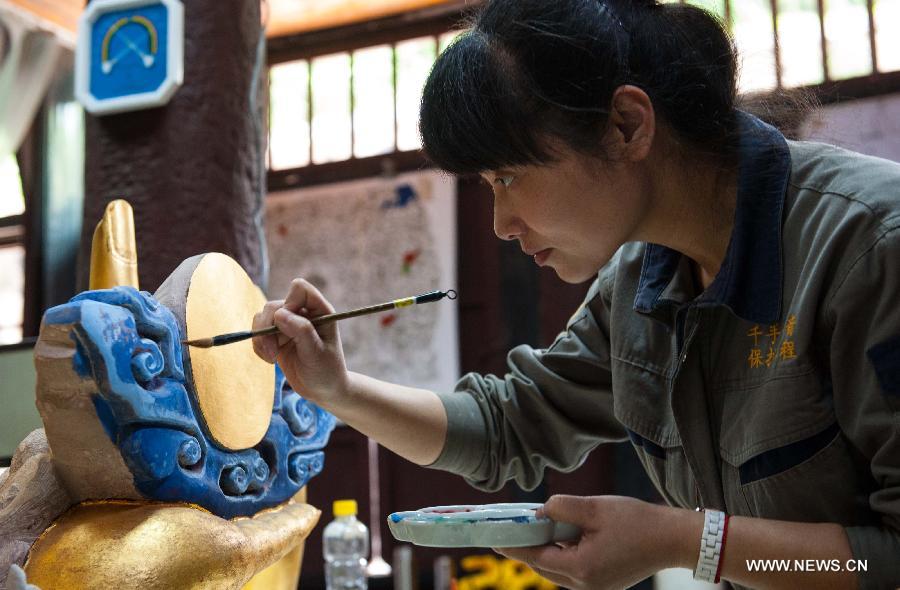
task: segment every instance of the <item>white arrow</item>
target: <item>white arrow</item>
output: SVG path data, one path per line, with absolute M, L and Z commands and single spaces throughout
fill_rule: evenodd
M 120 35 L 125 42 L 141 59 L 145 67 L 148 68 L 152 66 L 154 62 L 155 56 L 144 52 L 128 37 L 124 33 L 120 33 Z

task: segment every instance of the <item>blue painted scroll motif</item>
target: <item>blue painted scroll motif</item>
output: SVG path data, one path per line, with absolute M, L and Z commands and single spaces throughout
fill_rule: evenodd
M 289 387 L 280 368 L 276 367 L 276 388 L 270 424 L 264 437 L 254 448 L 232 452 L 215 445 L 199 415 L 196 400 L 188 393 L 182 356 L 181 335 L 174 315 L 149 294 L 126 286 L 78 294 L 69 303 L 47 310 L 43 321 L 48 324 L 72 324 L 70 337 L 76 342 L 75 371 L 98 385 L 93 400 L 98 417 L 132 473 L 136 488 L 149 499 L 195 503 L 222 517 L 248 516 L 286 501 L 323 468 L 324 448 L 336 421 L 332 415 L 302 398 Z

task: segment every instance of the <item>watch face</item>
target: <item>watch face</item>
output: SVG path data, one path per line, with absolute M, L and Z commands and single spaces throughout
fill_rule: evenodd
M 183 6 L 180 0 L 95 0 L 87 5 L 79 22 L 79 34 L 76 55 L 76 93 L 80 102 L 93 114 L 104 114 L 156 107 L 166 104 L 181 84 L 183 75 Z
M 158 4 L 104 13 L 93 23 L 91 35 L 91 54 L 90 87 L 91 94 L 98 100 L 157 91 L 166 79 L 168 34 L 166 5 Z

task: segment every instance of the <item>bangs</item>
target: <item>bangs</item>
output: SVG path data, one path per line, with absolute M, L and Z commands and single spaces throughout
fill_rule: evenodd
M 475 29 L 464 33 L 438 57 L 424 87 L 420 113 L 420 129 L 425 153 L 435 165 L 450 173 L 461 175 L 532 164 L 544 164 L 553 161 L 552 153 L 538 140 L 545 135 L 542 129 L 529 128 L 528 122 L 534 119 L 534 100 L 522 95 L 515 61 L 501 49 L 491 47 L 484 36 Z

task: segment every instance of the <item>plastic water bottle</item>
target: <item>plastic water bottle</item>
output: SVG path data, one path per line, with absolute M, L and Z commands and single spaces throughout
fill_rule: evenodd
M 325 527 L 323 535 L 323 549 L 325 561 L 326 585 L 327 590 L 367 590 L 366 568 L 369 549 L 369 536 L 367 527 L 356 518 L 357 504 L 355 500 L 338 500 L 333 503 L 334 520 Z

